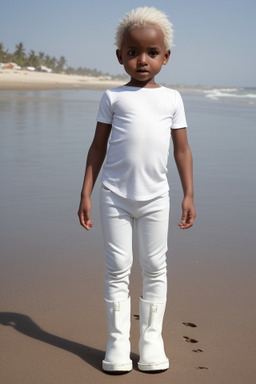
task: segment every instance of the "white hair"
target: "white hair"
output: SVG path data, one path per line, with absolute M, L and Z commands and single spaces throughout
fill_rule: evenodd
M 172 25 L 165 14 L 153 7 L 140 7 L 129 12 L 119 21 L 117 26 L 116 33 L 116 37 L 115 42 L 118 49 L 121 49 L 123 38 L 124 33 L 126 30 L 138 28 L 144 28 L 150 26 L 154 26 L 162 31 L 164 36 L 164 43 L 167 50 L 172 45 L 173 37 L 173 32 Z

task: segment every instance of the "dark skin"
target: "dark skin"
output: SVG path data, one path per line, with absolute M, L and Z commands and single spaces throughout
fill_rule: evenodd
M 106 153 L 107 149 L 107 145 L 111 130 L 112 126 L 110 125 L 98 122 L 96 128 L 94 138 L 89 150 L 87 158 L 86 166 L 86 170 L 81 195 L 81 199 L 78 214 L 81 225 L 88 231 L 92 226 L 91 217 L 91 211 L 92 207 L 91 200 L 91 194 L 99 173 L 105 158 Z
M 155 83 L 155 77 L 161 70 L 162 66 L 167 64 L 170 56 L 170 50 L 166 50 L 164 43 L 164 38 L 161 30 L 151 27 L 145 27 L 147 28 L 134 29 L 125 31 L 121 49 L 117 49 L 116 53 L 119 63 L 123 65 L 125 70 L 130 76 L 129 86 L 146 87 L 155 88 L 160 86 Z
M 130 30 L 125 31 L 123 38 L 122 47 L 116 51 L 117 57 L 119 61 L 124 67 L 126 71 L 130 76 L 130 81 L 125 85 L 130 86 L 155 88 L 160 86 L 155 81 L 155 77 L 160 71 L 163 65 L 166 65 L 170 56 L 170 50 L 166 49 L 164 42 L 164 37 L 162 31 L 153 26 L 143 28 Z M 92 227 L 91 216 L 91 194 L 106 155 L 107 145 L 111 130 L 111 125 L 97 122 L 97 124 L 94 138 L 88 153 L 85 174 L 78 213 L 80 223 L 87 231 Z M 184 194 L 182 205 L 182 214 L 181 219 L 178 225 L 182 229 L 189 229 L 193 224 L 196 216 L 193 197 L 193 164 L 192 155 L 187 138 L 186 128 L 180 129 L 172 129 L 171 132 L 174 150 L 174 156 L 179 174 Z
M 194 197 L 193 186 L 193 163 L 192 154 L 188 143 L 186 129 L 186 128 L 173 130 L 172 128 L 171 133 L 173 142 L 174 152 L 174 156 L 179 174 L 181 182 L 183 188 L 184 196 L 182 203 L 182 215 L 180 223 L 178 224 L 181 229 L 186 229 L 190 228 L 193 224 L 196 216 L 193 197 Z

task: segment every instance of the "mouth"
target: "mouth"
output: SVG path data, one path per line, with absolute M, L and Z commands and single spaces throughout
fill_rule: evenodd
M 140 70 L 135 71 L 138 73 L 142 73 L 143 75 L 143 73 L 148 74 L 149 72 L 150 71 L 140 69 Z

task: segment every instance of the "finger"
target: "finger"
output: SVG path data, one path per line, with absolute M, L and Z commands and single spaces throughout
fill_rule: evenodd
M 183 215 L 182 214 L 181 222 L 178 224 L 181 229 L 187 229 L 193 226 L 194 220 L 193 216 L 191 215 L 189 211 L 185 211 Z
M 179 227 L 182 229 L 187 229 L 193 226 L 193 223 L 186 223 L 184 224 L 179 224 Z
M 84 222 L 84 224 L 80 224 L 88 231 L 90 230 L 91 227 L 92 229 L 93 225 L 91 222 Z
M 91 220 L 90 219 L 90 215 L 89 218 L 85 211 L 79 211 L 78 213 L 79 219 L 81 226 L 85 228 L 88 232 L 89 230 L 92 226 Z
M 187 211 L 183 211 L 182 214 L 181 220 L 179 224 L 179 226 L 184 226 L 185 225 L 187 220 L 186 221 L 187 217 Z
M 183 213 L 181 219 L 180 223 L 186 224 L 185 223 L 186 221 L 186 217 L 185 213 Z
M 89 229 L 93 227 L 93 225 L 91 221 L 89 220 L 85 223 L 85 227 L 89 232 Z
M 85 226 L 84 213 L 83 211 L 79 210 L 78 212 L 78 216 L 80 223 L 83 227 Z
M 93 225 L 91 224 L 93 223 L 87 223 L 89 224 L 86 223 L 84 227 L 88 232 Z

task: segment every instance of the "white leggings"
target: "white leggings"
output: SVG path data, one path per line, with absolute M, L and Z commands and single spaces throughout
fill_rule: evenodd
M 105 289 L 105 299 L 112 301 L 126 299 L 129 295 L 129 280 L 133 259 L 132 244 L 133 230 L 136 230 L 139 257 L 143 278 L 143 290 L 142 294 L 145 301 L 161 302 L 166 300 L 167 290 L 167 278 L 166 257 L 169 219 L 169 207 L 170 205 L 168 192 L 158 197 L 148 201 L 136 201 L 120 197 L 102 185 L 100 193 L 100 211 L 106 258 Z

